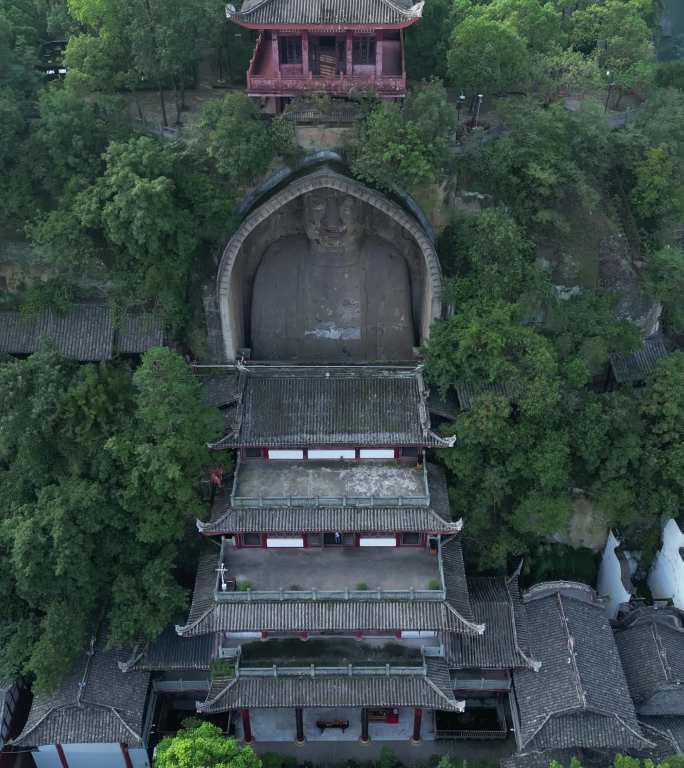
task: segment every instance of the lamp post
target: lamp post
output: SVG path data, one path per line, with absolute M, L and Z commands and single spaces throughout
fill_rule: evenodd
M 466 98 L 462 91 L 457 98 L 457 122 L 460 123 L 460 117 L 463 106 Z
M 611 70 L 606 70 L 606 76 L 608 80 L 608 90 L 605 104 L 604 109 L 604 113 L 606 113 L 608 109 L 609 104 L 612 91 L 616 84 L 616 83 L 610 80 L 611 74 Z
M 478 128 L 478 122 L 481 106 L 483 99 L 483 94 L 477 94 L 477 103 L 476 112 L 474 120 L 474 128 Z

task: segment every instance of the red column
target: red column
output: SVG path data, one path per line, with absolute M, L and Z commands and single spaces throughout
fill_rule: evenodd
M 414 711 L 414 718 L 412 740 L 415 742 L 419 742 L 421 739 L 422 710 L 422 709 L 417 707 L 416 707 Z
M 303 709 L 300 707 L 295 708 L 296 728 L 296 736 L 297 742 L 304 742 L 303 715 Z
M 241 709 L 241 713 L 243 729 L 244 741 L 250 744 L 253 740 L 250 716 L 249 710 L 248 708 Z
M 310 77 L 309 58 L 309 45 L 308 47 L 309 40 L 308 31 L 303 29 L 301 38 L 302 58 L 302 69 L 303 73 L 306 77 Z
M 361 712 L 361 741 L 365 743 L 369 741 L 368 713 L 368 710 L 364 707 Z
M 125 768 L 133 768 L 133 764 L 129 752 L 128 744 L 124 743 L 120 743 L 120 746 L 123 758 Z
M 272 31 L 271 34 L 272 54 L 274 70 L 276 77 L 280 79 L 279 52 L 278 39 L 278 34 L 276 31 Z
M 55 745 L 59 760 L 62 768 L 69 768 L 65 753 L 62 745 L 59 741 Z
M 382 30 L 376 30 L 376 71 L 375 75 L 378 80 L 382 77 L 382 67 L 383 45 L 383 34 Z

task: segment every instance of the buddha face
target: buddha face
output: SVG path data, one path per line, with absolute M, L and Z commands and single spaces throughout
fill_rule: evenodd
M 363 225 L 361 214 L 361 207 L 354 197 L 331 190 L 317 190 L 304 195 L 304 211 L 305 231 L 310 241 L 315 244 L 327 249 L 337 249 L 350 247 L 362 235 Z

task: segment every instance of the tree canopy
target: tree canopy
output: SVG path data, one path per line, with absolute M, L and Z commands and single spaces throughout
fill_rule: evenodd
M 207 722 L 190 721 L 173 737 L 164 738 L 157 747 L 155 759 L 155 768 L 261 768 L 262 763 L 250 746 L 241 746 L 232 738 L 226 738 L 218 727 Z
M 98 618 L 108 618 L 111 642 L 131 642 L 141 637 L 155 638 L 184 605 L 186 596 L 173 575 L 186 523 L 201 512 L 198 489 L 202 466 L 207 462 L 206 443 L 220 432 L 217 414 L 201 405 L 199 387 L 181 357 L 166 348 L 149 350 L 135 375 L 125 365 L 73 363 L 48 348 L 23 361 L 0 363 L 0 395 L 5 405 L 0 416 L 0 551 L 4 596 L 0 625 L 3 638 L 0 660 L 4 674 L 33 673 L 39 690 L 54 686 L 81 650 Z

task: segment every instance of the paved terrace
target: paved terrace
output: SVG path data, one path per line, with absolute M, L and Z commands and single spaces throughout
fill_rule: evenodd
M 232 502 L 234 506 L 261 505 L 265 502 L 275 506 L 305 504 L 308 500 L 319 505 L 406 505 L 413 506 L 430 504 L 425 469 L 392 461 L 382 462 L 370 462 L 256 461 L 239 463 L 236 473 Z
M 370 590 L 431 590 L 431 586 L 442 586 L 438 557 L 423 548 L 374 548 L 277 550 L 273 549 L 240 549 L 224 546 L 224 561 L 227 577 L 237 579 L 238 586 L 248 582 L 253 592 L 285 590 L 290 591 L 320 590 L 325 591 L 357 590 L 357 586 L 362 583 Z

